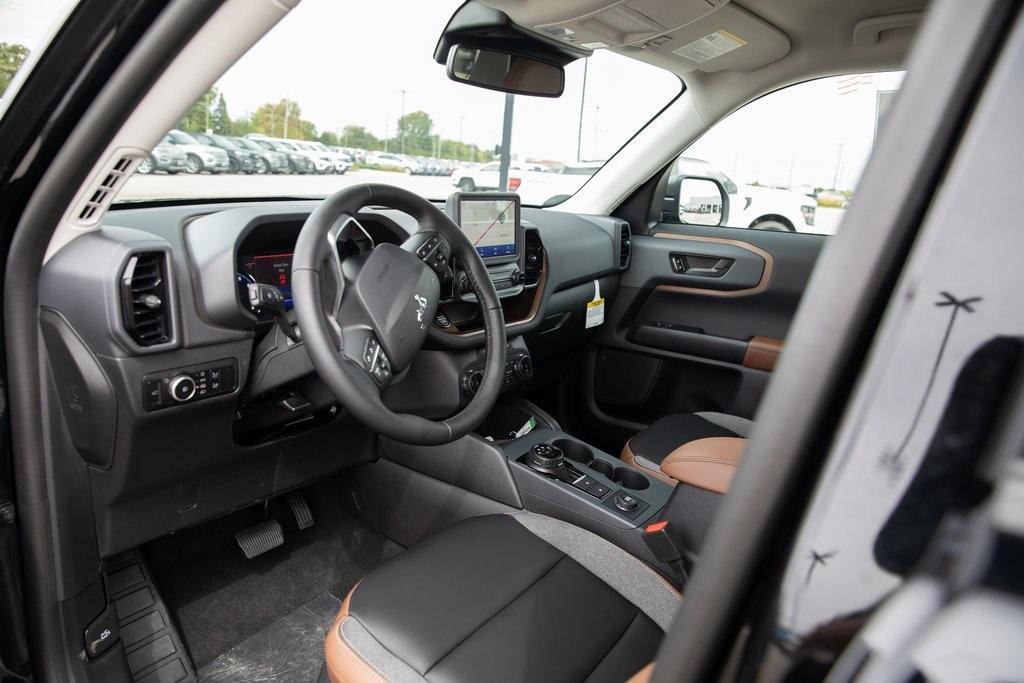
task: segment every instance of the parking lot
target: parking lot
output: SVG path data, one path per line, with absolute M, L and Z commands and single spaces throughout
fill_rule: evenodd
M 180 198 L 309 197 L 323 197 L 345 187 L 365 183 L 383 183 L 398 186 L 432 199 L 444 199 L 455 189 L 447 176 L 422 176 L 374 170 L 356 170 L 343 175 L 168 175 L 136 175 L 130 178 L 118 196 L 118 201 L 162 200 Z M 822 234 L 835 234 L 846 210 L 833 208 L 817 207 L 815 229 Z

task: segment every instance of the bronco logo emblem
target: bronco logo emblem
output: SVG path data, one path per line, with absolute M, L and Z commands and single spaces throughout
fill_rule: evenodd
M 426 297 L 414 293 L 413 298 L 417 305 L 417 309 L 416 313 L 417 319 L 421 324 L 421 329 L 423 326 L 423 315 L 426 309 L 428 302 Z

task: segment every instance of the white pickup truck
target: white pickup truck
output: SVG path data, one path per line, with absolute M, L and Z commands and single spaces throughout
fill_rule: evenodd
M 794 232 L 816 232 L 814 224 L 817 203 L 814 197 L 788 190 L 752 185 L 739 185 L 711 164 L 699 159 L 681 157 L 673 170 L 674 176 L 710 177 L 721 182 L 729 197 L 729 213 L 723 226 Z

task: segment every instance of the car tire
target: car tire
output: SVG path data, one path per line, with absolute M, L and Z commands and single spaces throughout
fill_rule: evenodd
M 403 172 L 407 175 L 411 175 L 412 173 L 412 169 L 409 167 L 403 167 Z
M 136 169 L 137 173 L 148 175 L 154 173 L 156 169 L 156 164 L 151 156 L 147 155 L 139 164 Z
M 228 164 L 228 168 L 227 172 L 233 174 L 239 174 L 241 171 L 241 166 L 240 162 L 236 159 L 229 157 Z
M 784 232 L 795 232 L 794 226 L 784 219 L 772 218 L 756 219 L 750 226 L 751 229 Z
M 459 180 L 458 186 L 461 191 L 466 192 L 472 192 L 476 190 L 476 186 L 474 181 L 471 178 L 465 177 Z
M 257 157 L 254 161 L 253 168 L 254 172 L 258 174 L 265 174 L 269 173 L 269 166 L 266 160 L 261 157 Z
M 197 156 L 193 154 L 188 154 L 185 163 L 185 172 L 191 174 L 200 174 L 204 169 L 203 161 Z

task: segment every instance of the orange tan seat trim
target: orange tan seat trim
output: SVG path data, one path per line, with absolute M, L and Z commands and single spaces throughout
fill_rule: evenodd
M 637 461 L 635 455 L 632 451 L 628 440 L 622 450 L 619 457 L 624 462 L 646 474 L 674 487 L 678 482 L 661 471 L 656 470 L 646 466 Z
M 344 621 L 349 618 L 349 605 L 358 584 L 348 594 L 342 603 L 340 610 L 325 639 L 325 663 L 329 679 L 333 683 L 385 683 L 385 678 L 378 673 L 372 666 L 360 657 L 346 642 L 341 633 L 341 627 Z
M 672 451 L 661 463 L 661 468 L 664 473 L 678 481 L 710 491 L 721 494 L 727 493 L 733 476 L 739 464 L 746 439 L 734 437 L 711 437 L 691 441 Z
M 774 368 L 782 351 L 784 343 L 782 340 L 763 336 L 754 336 L 749 343 L 743 359 L 743 367 L 771 372 Z
M 653 674 L 655 663 L 653 661 L 628 679 L 627 683 L 647 683 Z

